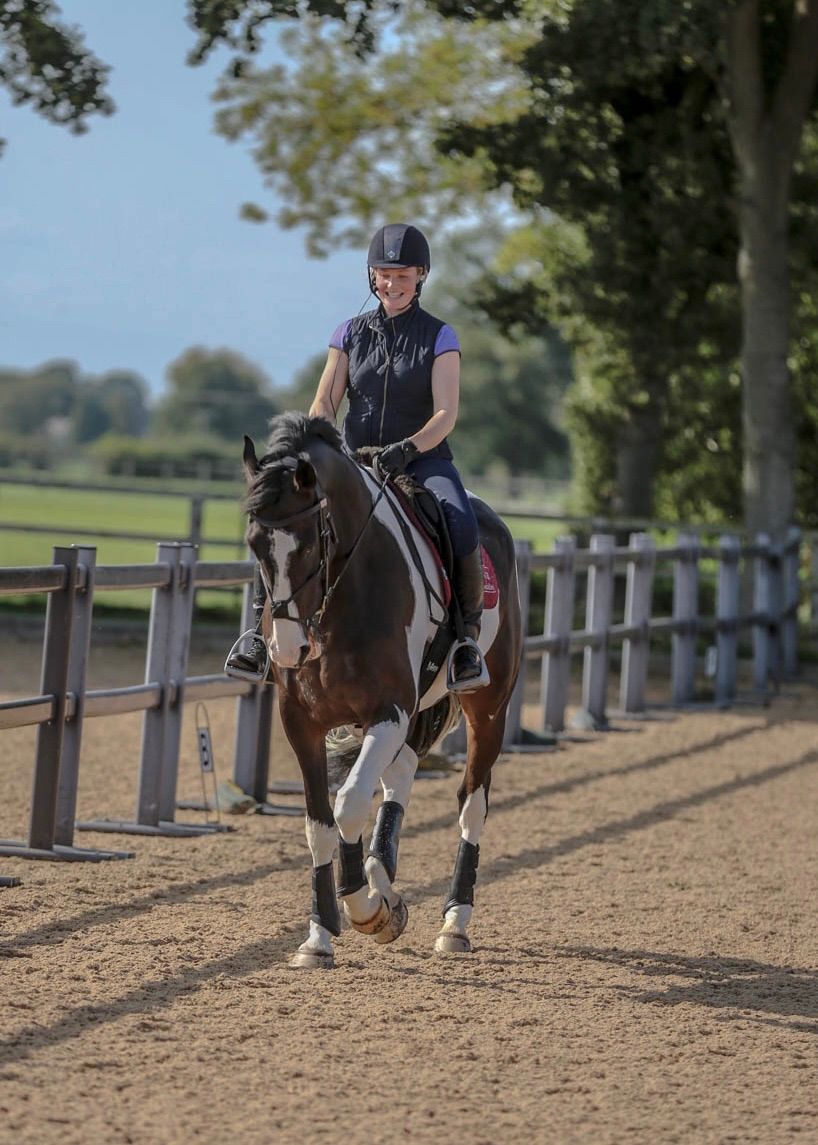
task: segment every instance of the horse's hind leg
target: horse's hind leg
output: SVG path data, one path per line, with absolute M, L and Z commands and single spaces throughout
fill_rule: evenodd
M 400 833 L 418 763 L 418 756 L 408 744 L 404 744 L 393 763 L 385 770 L 382 780 L 384 799 L 377 813 L 365 866 L 369 886 L 380 892 L 389 904 L 391 913 L 389 923 L 374 936 L 377 943 L 393 942 L 404 930 L 408 921 L 408 910 L 402 898 L 394 889 Z
M 479 857 L 479 843 L 488 808 L 488 797 L 492 767 L 502 747 L 505 707 L 490 718 L 485 710 L 485 689 L 478 693 L 462 696 L 464 714 L 467 722 L 468 742 L 466 770 L 458 791 L 461 837 L 449 890 L 443 909 L 444 924 L 435 942 L 436 953 L 454 954 L 471 952 L 471 944 L 467 931 L 472 915 Z

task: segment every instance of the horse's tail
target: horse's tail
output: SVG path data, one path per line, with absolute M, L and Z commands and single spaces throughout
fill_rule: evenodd
M 454 729 L 460 719 L 461 711 L 460 703 L 455 695 L 447 692 L 440 700 L 426 709 L 420 711 L 416 715 L 406 741 L 421 761 L 435 745 Z

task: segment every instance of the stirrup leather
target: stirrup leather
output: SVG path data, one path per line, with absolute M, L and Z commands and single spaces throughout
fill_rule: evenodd
M 470 692 L 488 684 L 490 679 L 484 656 L 476 641 L 469 637 L 465 637 L 455 642 L 450 649 L 447 661 L 447 689 L 451 692 Z M 457 680 L 454 675 L 454 658 L 458 651 L 465 647 L 470 647 L 476 650 L 481 666 L 480 675 L 466 680 Z
M 230 660 L 238 652 L 245 641 L 249 638 L 256 638 L 261 640 L 256 629 L 249 629 L 242 633 L 232 646 L 226 658 L 223 671 L 228 677 L 246 680 L 257 684 L 264 683 L 268 677 L 271 665 L 269 653 L 266 642 L 262 641 L 265 652 L 265 659 L 263 671 L 255 672 L 231 665 Z

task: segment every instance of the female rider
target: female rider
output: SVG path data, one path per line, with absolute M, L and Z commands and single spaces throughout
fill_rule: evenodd
M 332 335 L 327 359 L 309 412 L 334 422 L 345 391 L 350 405 L 343 424 L 344 443 L 352 452 L 364 446 L 384 447 L 378 457 L 379 468 L 391 475 L 405 472 L 434 493 L 442 505 L 451 538 L 454 561 L 454 593 L 461 612 L 466 641 L 456 647 L 450 668 L 451 691 L 468 691 L 485 684 L 488 679 L 476 641 L 479 634 L 483 600 L 483 575 L 476 519 L 453 461 L 447 437 L 456 424 L 459 398 L 460 349 L 455 330 L 420 307 L 418 298 L 431 266 L 428 241 L 417 227 L 401 223 L 382 226 L 372 238 L 367 259 L 369 287 L 380 305 L 341 324 Z M 246 654 L 230 657 L 240 669 L 262 670 L 267 656 L 259 639 Z

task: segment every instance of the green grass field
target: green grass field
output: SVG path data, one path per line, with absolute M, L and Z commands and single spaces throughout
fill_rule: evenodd
M 113 487 L 108 492 L 4 484 L 0 478 L 0 526 L 14 525 L 13 529 L 0 528 L 0 566 L 21 567 L 51 564 L 54 545 L 84 544 L 97 546 L 97 565 L 150 564 L 156 559 L 157 539 L 185 540 L 190 534 L 190 498 L 182 494 L 164 495 L 148 490 L 143 493 L 125 493 Z M 247 555 L 243 540 L 244 524 L 240 505 L 241 491 L 237 487 L 235 500 L 206 500 L 204 508 L 200 560 L 241 560 Z M 514 518 L 507 521 L 515 538 L 530 540 L 536 552 L 550 550 L 554 538 L 566 532 L 566 526 L 558 522 Z M 150 592 L 109 591 L 99 595 L 97 606 L 144 609 L 149 606 Z M 198 607 L 236 611 L 238 592 L 203 592 L 197 598 Z M 127 540 L 99 535 L 108 532 L 131 532 L 145 534 L 151 540 Z M 233 541 L 228 545 L 208 543 L 209 539 Z M 6 598 L 6 603 L 18 603 L 18 598 Z
M 52 564 L 52 547 L 76 544 L 95 545 L 98 565 L 148 564 L 156 561 L 157 539 L 186 540 L 190 532 L 190 499 L 182 495 L 167 496 L 148 491 L 139 494 L 125 493 L 112 488 L 110 492 L 49 488 L 4 484 L 0 480 L 0 524 L 20 527 L 0 530 L 0 565 L 18 567 Z M 214 500 L 205 502 L 202 529 L 205 540 L 199 549 L 200 560 L 235 560 L 246 559 L 239 491 L 234 500 Z M 150 606 L 150 591 L 110 591 L 98 594 L 97 607 L 143 609 Z M 199 607 L 235 612 L 239 595 L 238 590 L 201 592 L 196 600 Z M 150 540 L 129 540 L 99 535 L 108 532 L 131 532 L 143 534 Z M 207 537 L 233 541 L 228 545 L 207 543 Z M 7 603 L 20 603 L 16 598 L 6 598 Z

